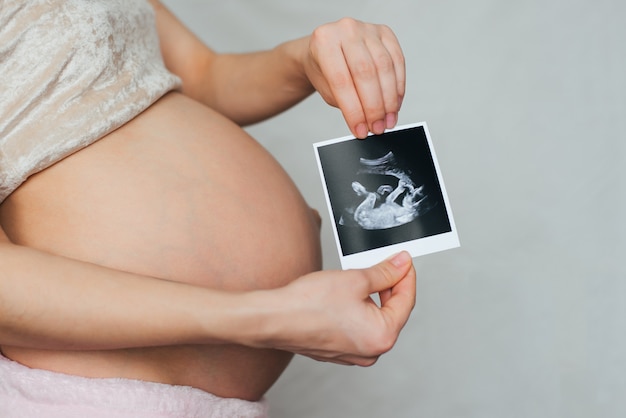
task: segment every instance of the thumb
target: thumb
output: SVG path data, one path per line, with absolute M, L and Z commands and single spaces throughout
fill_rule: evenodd
M 406 275 L 412 263 L 412 259 L 409 253 L 405 251 L 403 251 L 365 270 L 369 281 L 369 294 L 379 292 L 393 287 Z

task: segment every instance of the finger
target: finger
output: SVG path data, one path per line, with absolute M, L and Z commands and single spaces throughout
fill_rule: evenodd
M 366 357 L 360 356 L 349 355 L 345 355 L 340 357 L 331 359 L 327 359 L 319 358 L 323 361 L 344 365 L 353 366 L 367 367 L 371 366 L 377 362 L 379 356 Z
M 316 354 L 309 352 L 300 352 L 299 354 L 310 358 L 317 361 L 342 365 L 351 366 L 355 365 L 360 366 L 367 367 L 375 364 L 380 356 L 380 354 L 375 354 L 370 356 L 366 355 L 348 354 L 332 354 L 321 352 L 321 354 Z
M 381 306 L 381 311 L 386 313 L 392 321 L 398 326 L 398 330 L 402 328 L 406 323 L 415 305 L 416 295 L 416 275 L 415 270 L 412 266 L 407 273 L 391 290 L 391 296 Z
M 327 363 L 330 363 L 350 366 L 348 365 L 353 365 L 353 363 L 333 357 L 326 357 L 322 355 L 304 354 L 308 357 L 314 360 Z
M 377 126 L 378 130 L 374 129 L 373 132 L 380 135 L 385 128 L 392 128 L 396 124 L 399 107 L 398 84 L 396 79 L 397 73 L 394 60 L 387 47 L 377 38 L 367 43 L 375 65 L 378 77 L 379 86 L 382 97 L 382 103 L 384 114 L 382 126 Z
M 369 280 L 368 294 L 370 294 L 393 288 L 402 278 L 404 278 L 412 264 L 412 260 L 410 255 L 405 250 L 365 270 Z
M 377 46 L 373 47 L 366 42 L 359 40 L 358 41 L 346 42 L 343 46 L 344 55 L 351 74 L 356 91 L 358 95 L 358 99 L 368 127 L 370 131 L 376 134 L 383 134 L 385 127 L 385 120 L 386 114 L 383 93 L 383 88 L 386 86 L 381 86 L 381 81 L 379 77 L 379 65 L 387 74 L 392 64 L 391 59 L 380 43 L 374 41 L 368 42 Z M 378 55 L 373 56 L 372 52 Z M 395 91 L 395 84 L 393 88 Z
M 352 364 L 357 366 L 364 367 L 369 367 L 373 365 L 378 361 L 379 357 L 380 356 L 375 356 L 373 357 L 359 357 L 350 362 L 352 363 Z
M 393 67 L 395 72 L 396 90 L 397 96 L 398 98 L 396 111 L 399 111 L 405 94 L 406 86 L 406 64 L 403 52 L 397 38 L 391 29 L 382 25 L 381 30 L 382 33 L 381 38 L 382 42 L 392 59 L 394 64 Z
M 385 305 L 391 296 L 391 289 L 387 289 L 379 292 L 379 297 L 381 304 L 381 306 Z
M 360 102 L 358 93 L 353 82 L 353 78 L 345 58 L 344 53 L 340 45 L 339 46 L 322 48 L 316 51 L 319 68 L 326 80 L 332 96 L 336 105 L 340 110 L 348 126 L 355 137 L 363 139 L 367 137 L 368 133 L 368 127 L 364 112 Z M 323 36 L 323 32 L 319 31 L 315 33 L 319 37 Z

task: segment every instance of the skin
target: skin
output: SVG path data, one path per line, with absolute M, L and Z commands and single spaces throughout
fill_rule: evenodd
M 85 149 L 33 176 L 0 205 L 0 348 L 5 356 L 32 367 L 91 377 L 122 377 L 193 386 L 221 396 L 257 400 L 270 388 L 295 353 L 342 364 L 370 365 L 394 344 L 415 303 L 415 273 L 407 253 L 364 270 L 320 272 L 319 217 L 306 204 L 290 179 L 274 159 L 239 127 L 283 111 L 317 89 L 329 104 L 340 107 L 352 132 L 360 138 L 395 124 L 404 91 L 404 66 L 399 45 L 388 28 L 347 19 L 320 27 L 310 37 L 288 42 L 270 51 L 237 55 L 217 54 L 204 45 L 159 3 L 154 2 L 165 64 L 183 79 L 183 92 L 168 94 L 130 122 Z M 368 295 L 380 291 L 382 306 L 376 306 Z M 289 207 L 290 211 L 278 212 L 275 207 Z

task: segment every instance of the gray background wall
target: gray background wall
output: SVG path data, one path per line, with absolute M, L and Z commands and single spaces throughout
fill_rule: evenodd
M 340 367 L 298 358 L 268 394 L 274 418 L 343 417 L 497 418 L 506 417 L 626 417 L 626 277 L 625 206 L 626 184 L 626 52 L 626 3 L 619 0 L 579 1 L 415 0 L 320 0 L 305 2 L 282 0 L 231 0 L 220 3 L 196 0 L 165 1 L 203 40 L 219 51 L 247 51 L 271 47 L 284 40 L 308 34 L 320 24 L 346 16 L 389 24 L 399 37 L 407 58 L 408 88 L 399 123 L 428 122 L 459 231 L 462 248 L 414 259 L 419 276 L 416 308 L 395 349 L 370 368 Z M 326 268 L 339 267 L 311 143 L 348 134 L 339 113 L 316 96 L 271 120 L 248 130 L 275 155 L 296 181 L 310 204 L 323 210 Z

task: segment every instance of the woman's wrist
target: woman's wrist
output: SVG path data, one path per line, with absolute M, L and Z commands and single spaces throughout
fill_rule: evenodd
M 274 51 L 280 54 L 279 62 L 282 62 L 286 67 L 285 73 L 286 75 L 285 85 L 294 90 L 299 97 L 303 98 L 316 91 L 308 76 L 307 66 L 310 65 L 309 36 L 286 42 L 277 46 Z
M 271 289 L 267 290 L 259 290 L 237 293 L 224 293 L 219 296 L 220 301 L 213 305 L 216 309 L 208 314 L 209 322 L 204 324 L 207 335 L 211 335 L 213 342 L 218 341 L 225 343 L 233 343 L 256 348 L 276 348 L 276 339 L 284 325 L 284 318 L 289 311 L 288 302 L 281 299 L 281 289 Z

